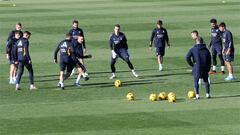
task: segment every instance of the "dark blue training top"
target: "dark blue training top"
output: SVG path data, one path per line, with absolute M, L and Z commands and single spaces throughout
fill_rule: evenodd
M 77 36 L 83 36 L 84 37 L 84 33 L 82 29 L 80 28 L 75 28 L 77 29 L 72 28 L 69 32 L 69 33 L 74 41 L 75 39 L 76 41 Z M 86 49 L 85 40 L 84 38 L 83 44 L 84 49 Z
M 19 40 L 14 38 L 12 39 L 11 39 L 7 42 L 6 49 L 6 54 L 8 54 L 10 60 L 15 60 L 16 62 L 17 58 L 17 47 L 16 42 Z
M 230 48 L 230 52 L 234 53 L 234 46 L 232 34 L 229 30 L 227 30 L 223 32 L 222 35 L 224 46 L 224 51 L 227 51 L 228 48 Z
M 122 48 L 128 49 L 127 39 L 124 33 L 123 32 L 119 32 L 119 35 L 115 35 L 115 33 L 111 33 L 113 34 L 111 35 L 109 41 L 110 49 L 116 51 L 117 51 Z
M 17 44 L 17 55 L 18 61 L 30 61 L 31 59 L 29 53 L 29 43 L 28 39 L 24 38 L 22 38 L 18 40 L 16 44 Z
M 81 44 L 76 40 L 74 40 L 72 41 L 73 45 L 72 43 L 73 47 L 74 53 L 77 58 L 82 58 L 84 56 L 83 51 L 83 44 Z
M 60 60 L 63 59 L 65 59 L 70 60 L 73 54 L 72 51 L 73 53 L 73 48 L 71 39 L 66 39 L 62 41 L 61 41 L 55 50 L 54 55 L 54 59 L 58 60 L 57 59 L 57 54 L 60 50 Z
M 165 47 L 166 43 L 168 44 L 169 42 L 168 34 L 166 29 L 162 27 L 160 28 L 155 28 L 152 32 L 152 34 L 150 40 L 151 42 L 155 41 L 154 42 L 155 47 Z
M 207 77 L 211 67 L 211 56 L 209 50 L 207 49 L 205 44 L 198 44 L 196 45 L 190 49 L 186 56 L 186 60 L 191 67 L 192 65 L 192 72 L 194 76 L 194 77 L 199 78 Z
M 217 45 L 222 45 L 221 34 L 220 30 L 219 29 L 217 25 L 216 27 L 212 28 L 211 31 L 211 40 L 209 46 L 211 46 L 214 45 L 212 46 Z
M 15 37 L 15 31 L 17 30 L 12 30 L 9 34 L 7 41 L 7 42 L 11 40 L 9 39 L 14 39 Z M 21 39 L 23 36 L 23 32 L 21 31 L 19 31 L 20 37 Z

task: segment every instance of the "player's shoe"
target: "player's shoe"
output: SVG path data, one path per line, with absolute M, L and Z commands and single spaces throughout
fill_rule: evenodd
M 85 81 L 88 81 L 89 79 L 88 75 L 87 77 L 86 75 L 84 78 Z
M 80 87 L 81 86 L 80 83 L 76 83 L 75 81 L 75 86 Z
M 225 81 L 232 81 L 236 79 L 233 77 L 229 77 L 229 75 L 226 79 L 225 77 Z
M 139 76 L 134 70 L 132 73 L 136 78 L 139 77 Z
M 214 71 L 211 71 L 207 74 L 216 74 L 216 70 L 212 70 Z
M 58 81 L 57 87 L 61 87 L 61 83 L 59 82 Z
M 37 88 L 36 87 L 31 85 L 30 88 L 30 90 L 37 90 Z
M 163 67 L 161 66 L 159 66 L 159 71 L 163 71 Z
M 18 86 L 16 86 L 15 90 L 18 91 L 22 89 Z
M 225 71 L 221 71 L 220 74 L 224 75 L 225 73 Z
M 115 74 L 112 74 L 111 78 L 110 76 L 109 79 L 113 79 L 117 77 L 116 76 Z
M 210 94 L 207 93 L 206 96 L 207 99 L 210 99 L 211 98 Z

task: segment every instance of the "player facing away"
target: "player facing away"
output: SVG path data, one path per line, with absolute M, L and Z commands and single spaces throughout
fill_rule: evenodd
M 74 66 L 74 62 L 72 58 L 71 58 L 73 54 L 72 53 L 73 50 L 72 45 L 71 36 L 68 34 L 66 34 L 65 39 L 59 43 L 59 44 L 55 50 L 54 55 L 54 62 L 57 63 L 58 63 L 57 57 L 57 53 L 60 51 L 60 64 L 59 62 L 60 69 L 60 73 L 58 86 L 62 88 L 60 89 L 64 89 L 64 74 L 66 67 L 67 69 L 67 73 L 70 74 Z
M 224 79 L 227 81 L 231 81 L 235 79 L 233 75 L 233 68 L 232 63 L 234 60 L 234 45 L 232 33 L 227 29 L 226 28 L 226 24 L 223 22 L 219 24 L 219 29 L 222 33 L 222 39 L 224 44 L 223 53 L 226 66 L 227 66 L 228 72 L 229 73 L 227 78 Z
M 156 49 L 156 53 L 157 59 L 159 66 L 159 71 L 162 71 L 163 69 L 163 58 L 165 54 L 165 49 L 166 43 L 169 48 L 170 46 L 169 39 L 167 30 L 163 27 L 162 28 L 163 23 L 162 20 L 158 20 L 156 26 L 158 26 L 154 29 L 153 29 L 150 40 L 149 48 L 151 49 L 152 47 L 153 41 L 154 43 L 154 45 Z
M 75 82 L 75 85 L 79 87 L 80 85 L 80 80 L 81 76 L 83 76 L 85 81 L 89 79 L 89 77 L 88 77 L 86 72 L 84 72 L 84 70 L 86 71 L 86 69 L 83 70 L 79 65 L 78 63 L 82 64 L 81 61 L 82 60 L 84 59 L 82 58 L 91 58 L 91 55 L 88 55 L 88 57 L 85 57 L 83 52 L 83 48 L 84 38 L 83 36 L 77 36 L 77 40 L 73 42 L 73 47 L 74 53 L 76 57 L 76 68 L 78 69 L 79 73 L 79 74 Z
M 24 70 L 24 66 L 26 67 L 29 73 L 30 86 L 30 90 L 34 90 L 37 89 L 34 85 L 34 75 L 33 71 L 31 58 L 29 52 L 29 41 L 31 34 L 29 31 L 25 31 L 23 34 L 23 38 L 19 39 L 17 42 L 17 56 L 19 64 L 18 64 L 17 81 L 16 86 L 16 90 L 20 90 L 20 84 L 21 80 Z
M 226 73 L 224 71 L 224 61 L 222 53 L 222 46 L 221 33 L 219 29 L 217 24 L 217 20 L 214 18 L 210 20 L 211 28 L 212 26 L 211 31 L 211 39 L 208 47 L 209 49 L 212 48 L 212 57 L 213 63 L 212 72 L 208 72 L 211 74 L 217 73 L 216 72 L 217 61 L 217 57 L 218 55 L 221 65 L 221 74 L 222 74 Z
M 118 58 L 119 57 L 126 62 L 131 70 L 133 75 L 136 77 L 140 76 L 135 72 L 133 65 L 130 60 L 129 57 L 130 57 L 128 52 L 128 48 L 127 39 L 124 33 L 122 32 L 120 32 L 120 25 L 118 24 L 116 24 L 114 28 L 114 32 L 111 35 L 109 41 L 109 43 L 112 55 L 111 56 L 111 65 L 112 77 L 111 75 L 110 79 L 116 78 L 116 71 L 115 64 Z
M 196 95 L 196 99 L 198 99 L 200 98 L 199 93 L 199 86 L 198 82 L 200 78 L 203 78 L 205 84 L 206 94 L 206 98 L 211 98 L 210 93 L 210 84 L 208 81 L 208 72 L 210 71 L 211 65 L 211 55 L 205 44 L 203 44 L 203 40 L 200 36 L 195 39 L 196 45 L 190 49 L 186 56 L 186 60 L 191 67 L 192 67 L 192 71 L 194 83 L 194 88 Z
M 195 42 L 196 45 L 196 40 L 197 38 L 201 38 L 199 35 L 197 30 L 193 30 L 191 33 L 192 40 L 193 39 Z M 200 86 L 202 78 L 200 78 L 198 83 Z M 209 85 L 211 83 L 210 78 L 209 76 L 208 79 Z M 203 42 L 204 42 L 204 41 L 203 40 Z M 194 46 L 195 46 L 195 45 L 194 44 Z
M 83 30 L 79 27 L 79 23 L 78 20 L 73 20 L 72 24 L 72 28 L 69 32 L 69 33 L 71 36 L 73 42 L 77 42 L 78 36 L 82 36 L 84 39 L 83 44 L 82 42 L 83 52 L 85 54 L 87 53 L 87 49 L 86 48 L 84 34 Z M 85 65 L 84 64 L 84 62 L 83 58 L 78 59 L 80 60 L 81 64 Z M 73 70 L 71 75 L 73 75 L 75 71 Z
M 14 38 L 10 38 L 8 42 L 7 41 L 6 50 L 6 58 L 9 60 L 10 68 L 9 74 L 10 76 L 9 84 L 16 84 L 16 80 L 17 66 L 18 62 L 17 61 L 17 46 L 16 44 L 19 39 L 20 39 L 21 35 L 20 36 L 20 31 L 15 31 L 14 34 Z

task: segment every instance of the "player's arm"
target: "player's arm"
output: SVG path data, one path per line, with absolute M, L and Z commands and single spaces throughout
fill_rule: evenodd
M 60 49 L 61 42 L 56 48 L 54 54 L 54 62 L 57 63 L 57 55 Z
M 128 45 L 126 36 L 124 35 L 123 42 L 124 42 L 124 46 L 127 50 L 128 49 Z
M 192 68 L 194 64 L 193 63 L 192 58 L 193 56 L 192 49 L 190 49 L 186 56 L 186 60 L 188 64 L 189 64 Z
M 115 47 L 114 49 L 114 43 L 112 39 L 112 36 L 110 36 L 109 42 L 109 46 L 111 50 L 112 58 L 114 58 L 115 59 L 117 55 L 115 51 L 114 52 Z
M 83 50 L 85 54 L 86 52 L 86 47 L 85 40 L 84 33 L 82 29 L 80 29 L 81 32 L 84 39 L 83 44 Z
M 155 28 L 152 32 L 150 39 L 149 47 L 151 50 L 153 42 L 156 31 L 155 33 Z
M 208 50 L 207 57 L 207 63 L 208 71 L 210 71 L 212 62 L 211 61 L 211 55 L 209 51 Z
M 12 46 L 12 40 L 11 40 L 7 42 L 6 47 L 6 58 L 9 59 L 10 53 Z
M 232 46 L 233 46 L 233 41 L 232 34 L 230 33 L 227 34 L 227 39 L 225 40 L 229 41 L 228 48 L 226 52 L 226 55 L 230 55 Z
M 167 44 L 168 47 L 170 47 L 169 38 L 167 30 L 165 28 L 165 33 L 166 31 L 165 36 L 165 40 Z
M 24 53 L 29 62 L 30 64 L 31 62 L 31 58 L 29 52 L 29 42 L 27 41 L 25 46 L 24 47 Z

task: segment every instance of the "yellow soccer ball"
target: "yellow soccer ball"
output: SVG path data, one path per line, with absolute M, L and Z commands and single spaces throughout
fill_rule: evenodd
M 121 87 L 122 84 L 120 80 L 116 80 L 114 83 L 115 87 Z
M 171 91 L 168 95 L 168 101 L 172 103 L 175 102 L 176 102 L 176 94 L 172 92 Z
M 152 101 L 157 101 L 157 94 L 153 93 L 151 95 L 150 93 L 149 100 Z
M 133 93 L 128 93 L 126 97 L 128 101 L 130 101 L 134 100 L 134 96 Z
M 158 96 L 159 100 L 166 100 L 167 98 L 167 93 L 165 92 L 161 92 Z
M 190 90 L 192 91 L 188 91 L 188 95 L 187 93 L 189 99 L 192 99 L 196 96 L 194 91 Z

